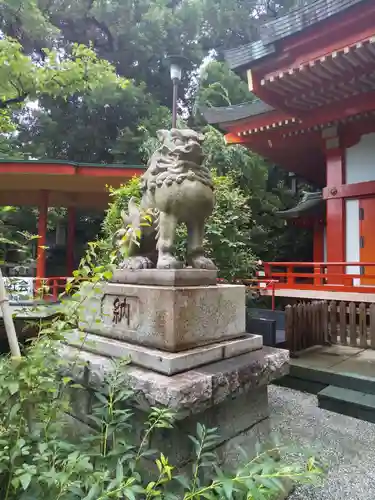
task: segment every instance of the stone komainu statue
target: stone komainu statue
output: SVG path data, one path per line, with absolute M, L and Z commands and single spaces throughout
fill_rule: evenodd
M 123 226 L 115 235 L 115 241 L 117 245 L 123 244 L 124 236 L 129 235 L 124 244 L 128 246 L 127 258 L 120 267 L 135 269 L 147 268 L 174 269 L 182 268 L 183 264 L 173 255 L 176 228 L 179 223 L 186 223 L 188 235 L 186 263 L 194 268 L 209 269 L 217 269 L 212 261 L 203 255 L 203 245 L 205 221 L 211 215 L 214 205 L 213 183 L 209 169 L 202 164 L 204 158 L 201 145 L 203 136 L 190 129 L 159 130 L 157 135 L 162 144 L 150 158 L 147 170 L 141 180 L 142 200 L 139 208 L 132 198 L 129 203 L 128 214 L 122 212 Z M 141 233 L 138 242 L 132 235 Z M 147 213 L 151 222 L 146 222 L 148 218 Z

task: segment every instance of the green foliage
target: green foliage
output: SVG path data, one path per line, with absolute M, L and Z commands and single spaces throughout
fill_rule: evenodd
M 4 37 L 0 40 L 0 133 L 12 131 L 11 110 L 11 104 L 23 103 L 27 99 L 36 99 L 42 94 L 65 97 L 76 92 L 96 89 L 102 86 L 111 84 L 114 88 L 125 88 L 129 81 L 117 76 L 113 66 L 107 61 L 98 59 L 94 51 L 90 48 L 77 44 L 73 45 L 69 54 L 62 58 L 58 51 L 44 49 L 44 59 L 43 64 L 36 65 L 31 57 L 24 54 L 20 43 L 12 38 Z
M 144 85 L 139 85 L 129 82 L 127 86 L 115 88 L 110 84 L 85 92 L 78 93 L 65 99 L 58 99 L 43 95 L 40 101 L 41 109 L 29 110 L 25 121 L 25 111 L 20 116 L 18 143 L 25 144 L 20 148 L 31 157 L 63 159 L 80 162 L 139 164 L 143 161 L 140 149 L 144 142 L 145 130 L 154 136 L 162 121 L 170 120 L 170 114 L 167 108 L 160 106 L 146 90 Z
M 134 176 L 128 183 L 121 186 L 117 189 L 110 188 L 110 194 L 113 199 L 113 202 L 109 204 L 103 224 L 103 230 L 106 237 L 110 239 L 122 224 L 121 213 L 124 209 L 127 213 L 129 200 L 133 198 L 140 203 L 141 198 L 140 183 L 140 179 Z
M 288 188 L 287 174 L 269 163 L 248 149 L 240 145 L 227 146 L 221 133 L 212 127 L 205 127 L 206 138 L 204 144 L 204 151 L 206 155 L 206 164 L 216 169 L 219 175 L 225 176 L 230 175 L 246 198 L 252 217 L 252 222 L 247 235 L 248 247 L 252 253 L 265 261 L 280 260 L 288 261 L 299 260 L 305 256 L 306 261 L 311 259 L 309 252 L 311 245 L 311 241 L 300 228 L 286 226 L 285 221 L 274 213 L 289 208 L 297 203 L 300 194 L 293 194 Z
M 252 101 L 255 97 L 249 92 L 247 83 L 237 75 L 231 71 L 225 63 L 217 61 L 211 61 L 203 66 L 200 71 L 199 84 L 196 95 L 195 107 L 197 112 L 202 106 L 228 106 L 242 103 Z
M 230 175 L 222 176 L 217 176 L 213 171 L 213 177 L 215 188 L 216 204 L 212 215 L 206 225 L 205 246 L 208 256 L 213 259 L 220 271 L 220 276 L 227 279 L 238 277 L 249 277 L 253 270 L 256 256 L 252 253 L 249 238 L 249 232 L 253 223 L 251 210 L 248 204 L 246 195 L 237 187 L 233 179 Z

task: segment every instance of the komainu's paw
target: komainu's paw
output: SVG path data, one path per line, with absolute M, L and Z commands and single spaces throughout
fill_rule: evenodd
M 217 268 L 211 259 L 208 258 L 203 256 L 198 256 L 191 258 L 189 261 L 189 263 L 193 268 L 198 269 L 216 270 Z
M 131 257 L 126 259 L 121 263 L 120 268 L 125 269 L 139 270 L 140 269 L 150 269 L 154 267 L 153 263 L 149 258 L 140 256 L 135 256 L 137 257 Z
M 164 254 L 159 256 L 156 268 L 160 269 L 179 269 L 183 268 L 183 263 L 170 254 Z

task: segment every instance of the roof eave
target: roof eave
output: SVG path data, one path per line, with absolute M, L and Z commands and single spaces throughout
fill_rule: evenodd
M 370 2 L 370 0 L 317 0 L 313 3 L 293 10 L 281 17 L 264 24 L 260 29 L 260 40 L 241 46 L 237 48 L 224 51 L 224 58 L 230 68 L 236 72 L 240 72 L 249 69 L 254 62 L 258 62 L 276 52 L 275 42 L 299 33 L 308 28 L 332 17 L 363 2 Z

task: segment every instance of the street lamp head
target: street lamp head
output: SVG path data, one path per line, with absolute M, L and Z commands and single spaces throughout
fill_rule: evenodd
M 172 81 L 175 80 L 181 81 L 182 75 L 182 67 L 175 63 L 172 63 L 170 66 L 170 76 Z
M 170 76 L 173 83 L 173 88 L 172 111 L 172 129 L 177 128 L 177 109 L 178 91 L 178 87 L 182 77 L 182 69 L 187 66 L 188 60 L 184 56 L 180 55 L 169 55 L 166 59 L 169 65 L 170 71 Z
M 187 58 L 181 55 L 168 55 L 166 59 L 169 65 L 170 71 L 170 76 L 172 81 L 181 81 L 182 75 L 182 69 L 187 66 L 187 62 L 188 62 Z

